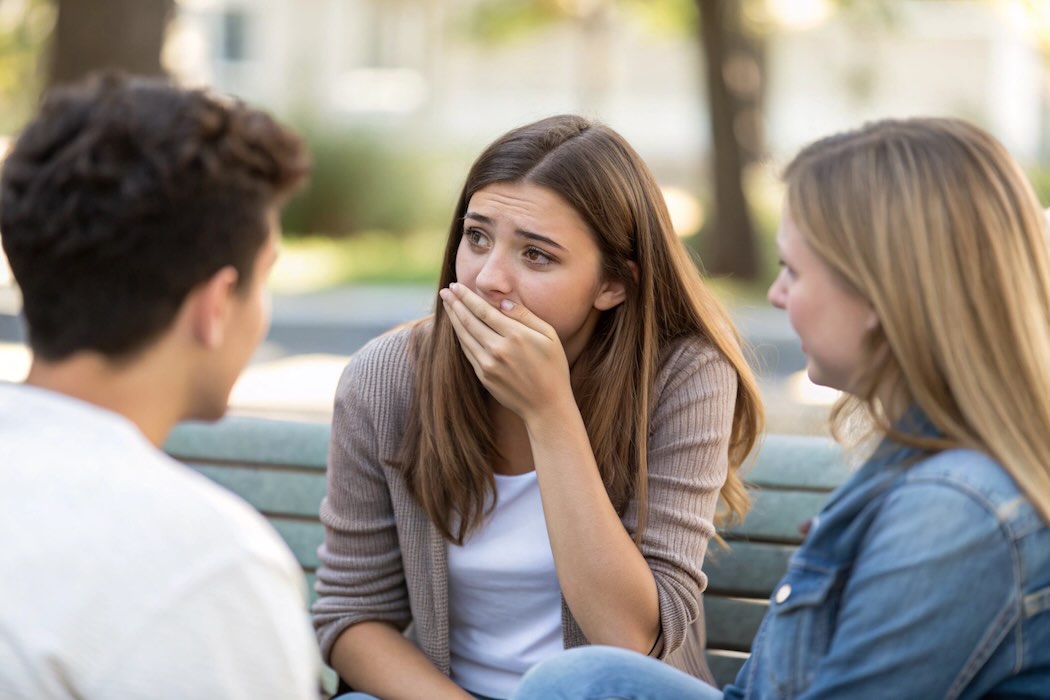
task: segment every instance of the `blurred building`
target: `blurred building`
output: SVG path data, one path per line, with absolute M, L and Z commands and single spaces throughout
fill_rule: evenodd
M 541 27 L 502 42 L 482 42 L 467 27 L 479 0 L 180 0 L 179 16 L 168 47 L 168 64 L 187 80 L 209 83 L 287 114 L 306 114 L 385 127 L 410 126 L 415 133 L 474 148 L 510 127 L 547 114 L 572 110 L 600 118 L 624 133 L 646 157 L 672 173 L 695 168 L 708 146 L 701 54 L 695 29 L 656 30 L 616 3 L 599 0 L 563 0 L 562 6 L 576 9 L 576 19 Z M 868 18 L 855 11 L 834 11 L 828 0 L 768 0 L 766 70 L 751 77 L 764 89 L 764 131 L 770 153 L 782 159 L 813 138 L 878 117 L 929 114 L 964 116 L 991 129 L 1023 161 L 1050 157 L 1047 63 L 1022 1 L 902 1 L 892 18 Z

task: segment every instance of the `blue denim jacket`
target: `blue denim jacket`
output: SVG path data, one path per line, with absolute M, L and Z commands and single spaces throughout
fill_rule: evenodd
M 724 698 L 893 698 L 976 698 L 981 697 L 1050 698 L 1050 529 L 1001 466 L 983 453 L 952 449 L 923 459 L 915 450 L 886 444 L 836 492 L 820 514 L 771 597 L 770 608 L 753 643 L 753 653 Z

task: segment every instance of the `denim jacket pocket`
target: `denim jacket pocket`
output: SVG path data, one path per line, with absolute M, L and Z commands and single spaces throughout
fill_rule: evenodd
M 818 664 L 827 652 L 834 629 L 844 578 L 841 568 L 828 567 L 795 560 L 774 590 L 770 600 L 761 649 L 762 659 L 761 666 L 766 669 L 764 682 L 774 687 L 776 697 L 789 698 L 795 697 L 811 685 Z

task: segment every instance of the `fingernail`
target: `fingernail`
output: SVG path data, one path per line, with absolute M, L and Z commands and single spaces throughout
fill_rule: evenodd
M 513 302 L 507 299 L 503 299 L 500 303 L 500 308 L 504 311 L 510 311 L 516 306 Z
M 460 285 L 458 283 L 454 282 L 449 285 L 449 289 L 454 292 L 458 291 Z
M 447 289 L 440 289 L 439 291 L 439 295 L 442 300 L 447 300 L 448 296 L 452 293 Z

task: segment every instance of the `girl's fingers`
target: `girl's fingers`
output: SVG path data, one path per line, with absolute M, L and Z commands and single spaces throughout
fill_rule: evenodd
M 463 285 L 454 283 L 449 286 L 449 294 L 456 299 L 486 326 L 500 336 L 507 337 L 522 326 L 553 340 L 558 336 L 551 326 L 534 314 L 523 305 L 505 299 L 501 302 L 500 309 L 496 309 L 486 302 L 478 295 Z
M 462 300 L 453 294 L 449 294 L 449 299 L 445 299 L 445 303 L 451 315 L 457 318 L 466 332 L 470 334 L 480 345 L 487 348 L 500 338 L 501 334 L 488 325 L 484 320 L 479 318 Z M 499 312 L 485 304 L 489 311 L 499 316 Z
M 471 314 L 492 331 L 502 336 L 506 336 L 509 332 L 513 330 L 513 326 L 505 316 L 475 293 L 463 285 L 454 282 L 448 287 L 451 293 Z
M 540 334 L 552 339 L 556 337 L 556 333 L 550 325 L 538 317 L 522 304 L 518 304 L 505 299 L 501 303 L 500 308 L 504 316 L 513 320 Z

